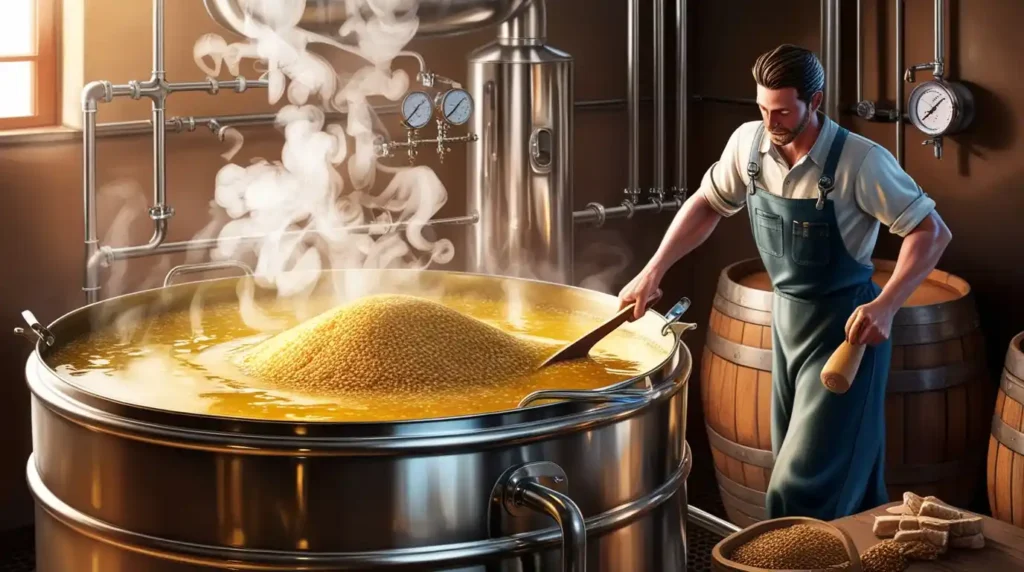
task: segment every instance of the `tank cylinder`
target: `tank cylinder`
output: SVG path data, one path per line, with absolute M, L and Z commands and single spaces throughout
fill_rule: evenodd
M 573 283 L 572 131 L 573 127 L 573 57 L 546 44 L 545 2 L 536 0 L 501 26 L 496 41 L 473 52 L 469 57 L 468 88 L 478 105 L 472 120 L 472 131 L 480 136 L 479 142 L 468 147 L 467 209 L 480 214 L 480 222 L 468 228 L 467 263 L 469 272 L 532 278 L 565 284 Z

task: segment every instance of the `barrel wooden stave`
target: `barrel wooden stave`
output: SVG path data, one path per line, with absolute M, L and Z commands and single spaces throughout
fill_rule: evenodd
M 1022 347 L 1024 336 L 1023 332 L 1013 338 L 1009 345 L 993 413 L 989 441 L 987 465 L 987 485 L 990 510 L 994 518 L 1024 528 L 1024 351 Z
M 969 285 L 957 276 L 938 270 L 929 275 L 926 287 L 919 288 L 895 317 L 892 334 L 894 346 L 886 405 L 886 437 L 887 481 L 890 497 L 898 499 L 908 489 L 923 495 L 932 494 L 956 504 L 967 505 L 985 460 L 976 453 L 982 449 L 989 429 L 991 394 L 986 388 L 983 340 Z M 754 259 L 734 264 L 721 272 L 701 367 L 701 394 L 720 492 L 729 519 L 742 526 L 764 519 L 764 493 L 770 480 L 772 467 L 770 427 L 771 399 L 771 286 L 760 260 Z M 876 284 L 885 285 L 896 263 L 876 259 Z
M 771 451 L 771 372 L 735 363 L 713 352 L 705 345 L 702 363 L 702 378 L 721 380 L 702 392 L 706 422 L 712 431 L 725 440 L 747 448 Z M 723 501 L 733 511 L 759 520 L 764 518 L 764 493 L 771 476 L 770 464 L 743 461 L 735 452 L 736 447 L 728 447 L 717 438 L 710 443 L 719 482 L 723 478 L 759 493 L 761 497 L 753 501 L 748 495 L 735 494 L 735 490 L 723 490 Z M 737 321 L 717 310 L 713 310 L 710 331 L 719 339 L 771 351 L 771 327 Z M 745 504 L 758 509 L 753 515 Z

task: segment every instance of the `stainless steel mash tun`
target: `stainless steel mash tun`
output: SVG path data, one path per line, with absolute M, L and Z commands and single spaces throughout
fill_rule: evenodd
M 693 460 L 684 436 L 691 355 L 680 336 L 694 325 L 678 322 L 689 301 L 681 302 L 655 325 L 670 353 L 664 364 L 629 382 L 603 391 L 537 392 L 513 410 L 496 414 L 395 423 L 288 423 L 183 414 L 139 407 L 88 393 L 57 374 L 46 360 L 63 346 L 131 307 L 158 304 L 165 311 L 186 307 L 201 285 L 207 300 L 231 299 L 240 280 L 251 280 L 252 270 L 240 262 L 212 262 L 174 267 L 161 288 L 103 299 L 101 274 L 111 261 L 216 249 L 217 239 L 167 241 L 173 216 L 165 164 L 167 135 L 205 128 L 222 138 L 227 128 L 274 123 L 275 113 L 198 117 L 166 117 L 166 100 L 177 92 L 236 93 L 269 87 L 266 77 L 171 82 L 164 65 L 164 0 L 153 0 L 152 77 L 122 84 L 95 80 L 83 90 L 84 306 L 44 326 L 28 312 L 19 333 L 36 343 L 25 369 L 32 395 L 33 450 L 26 473 L 36 501 L 38 572 L 137 570 L 177 572 L 217 569 L 282 570 L 428 569 L 433 570 L 680 570 L 686 567 L 686 521 L 724 532 L 736 527 L 687 504 L 685 483 Z M 442 161 L 454 145 L 467 145 L 466 214 L 429 220 L 428 224 L 466 226 L 468 274 L 420 271 L 441 281 L 472 280 L 515 287 L 534 302 L 560 300 L 569 307 L 615 304 L 612 296 L 572 287 L 575 226 L 678 210 L 686 198 L 687 88 L 685 72 L 677 85 L 675 182 L 665 183 L 664 0 L 654 0 L 654 180 L 644 199 L 639 177 L 639 0 L 626 0 L 628 86 L 626 100 L 577 101 L 574 89 L 575 59 L 549 41 L 545 0 L 420 0 L 418 38 L 442 38 L 495 27 L 495 40 L 470 53 L 464 82 L 438 75 L 420 57 L 416 85 L 397 105 L 377 107 L 376 114 L 401 114 L 406 138 L 375 141 L 377 157 L 405 155 L 412 162 L 433 149 Z M 109 133 L 151 131 L 153 139 L 153 234 L 145 244 L 114 247 L 100 243 L 97 209 L 97 138 Z M 573 211 L 573 135 L 575 111 L 621 106 L 629 114 L 629 178 L 621 204 L 590 203 Z M 348 12 L 346 0 L 308 0 L 300 20 L 302 29 L 334 42 Z M 151 101 L 151 121 L 99 124 L 96 117 L 99 106 L 124 97 Z M 229 31 L 243 33 L 249 0 L 203 0 L 210 17 Z M 227 267 L 244 270 L 243 278 L 172 284 L 173 276 Z M 676 0 L 678 53 L 685 70 L 686 0 Z M 262 241 L 266 235 L 240 237 L 241 241 Z M 371 232 L 371 225 L 344 230 Z

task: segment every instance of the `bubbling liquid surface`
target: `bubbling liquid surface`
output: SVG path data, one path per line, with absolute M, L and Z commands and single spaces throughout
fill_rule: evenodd
M 239 316 L 236 302 L 207 305 L 202 312 L 202 332 L 194 332 L 188 310 L 159 314 L 128 342 L 112 329 L 100 330 L 69 343 L 47 360 L 62 377 L 78 387 L 105 398 L 154 409 L 248 419 L 318 422 L 375 422 L 452 417 L 514 409 L 522 398 L 539 389 L 586 390 L 608 387 L 656 368 L 670 354 L 665 346 L 642 336 L 626 324 L 598 343 L 588 358 L 556 364 L 529 374 L 512 377 L 495 386 L 463 391 L 422 391 L 413 398 L 384 392 L 329 395 L 276 388 L 245 374 L 237 364 L 239 354 L 271 336 L 246 327 Z M 517 309 L 512 316 L 505 302 L 450 295 L 438 300 L 445 305 L 512 334 L 550 346 L 552 352 L 604 321 L 608 316 L 591 316 L 549 307 L 533 306 Z M 287 320 L 288 328 L 300 322 L 281 308 L 270 308 L 275 317 Z M 414 366 L 408 375 L 416 376 Z

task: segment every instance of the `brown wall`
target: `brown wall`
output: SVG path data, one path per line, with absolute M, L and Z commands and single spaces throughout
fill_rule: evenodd
M 0 324 L 9 329 L 21 324 L 20 311 L 30 309 L 45 323 L 82 304 L 82 153 L 80 141 L 57 143 L 0 146 L 0 188 L 9 202 L 0 212 L 0 226 L 5 232 L 0 255 L 13 270 L 0 284 Z M 625 4 L 617 10 L 582 10 L 587 0 L 549 2 L 549 43 L 576 56 L 576 99 L 581 100 L 624 99 L 626 91 Z M 118 83 L 149 78 L 151 66 L 150 2 L 89 1 L 86 9 L 85 81 L 106 80 Z M 0 385 L 0 429 L 5 437 L 0 453 L 0 530 L 30 522 L 32 503 L 25 484 L 24 467 L 31 449 L 29 399 L 22 372 L 30 345 L 10 335 L 0 339 L 0 362 L 6 382 Z M 627 122 L 624 109 L 579 111 L 575 131 L 577 209 L 592 201 L 619 202 L 627 182 L 625 169 Z M 177 211 L 168 240 L 188 240 L 209 221 L 208 204 L 213 195 L 213 180 L 223 161 L 219 156 L 225 147 L 206 131 L 167 136 L 168 201 Z M 151 138 L 147 135 L 99 138 L 100 237 L 108 244 L 105 233 L 124 201 L 102 193 L 128 189 L 141 194 L 147 207 L 151 200 Z M 204 77 L 192 60 L 192 44 L 204 33 L 213 32 L 229 37 L 208 18 L 201 0 L 182 0 L 166 3 L 166 69 L 170 81 L 199 81 Z M 177 94 L 168 100 L 168 116 L 206 115 L 265 112 L 270 110 L 262 90 L 244 94 Z M 410 47 L 422 53 L 433 71 L 463 82 L 466 78 L 466 54 L 493 39 L 494 30 L 446 39 L 414 42 Z M 420 163 L 434 166 L 449 189 L 449 199 L 439 216 L 465 214 L 465 150 L 458 146 L 441 166 L 431 152 L 420 153 Z M 127 281 L 106 294 L 157 286 L 170 266 L 183 260 L 179 256 L 137 260 L 116 266 L 112 271 L 129 270 Z M 245 165 L 251 157 L 278 158 L 282 139 L 272 128 L 247 128 L 246 145 L 234 161 Z M 100 107 L 99 122 L 149 119 L 149 104 L 145 101 L 118 100 Z M 623 244 L 616 231 L 624 225 L 608 224 L 608 230 L 587 232 L 580 242 L 590 242 L 590 249 L 580 248 L 587 261 L 599 240 Z M 131 243 L 145 242 L 152 230 L 144 211 L 129 209 L 138 217 L 131 230 Z M 637 244 L 647 252 L 658 243 L 654 233 Z M 391 134 L 401 134 L 393 116 L 384 118 Z M 649 7 L 645 9 L 643 38 L 650 38 Z M 644 133 L 650 133 L 649 106 L 644 108 Z M 409 59 L 399 59 L 395 64 L 412 73 Z M 650 42 L 646 41 L 641 56 L 649 62 Z M 250 66 L 242 67 L 248 78 L 257 76 Z M 649 137 L 641 150 L 649 161 Z M 458 229 L 440 233 L 459 239 Z M 646 183 L 650 164 L 643 164 Z M 114 244 L 126 244 L 127 238 L 118 238 Z M 403 157 L 390 160 L 402 166 Z M 579 271 L 590 273 L 584 262 Z
M 964 134 L 946 139 L 943 159 L 935 160 L 931 146 L 921 146 L 922 136 L 913 126 L 905 126 L 905 169 L 935 201 L 954 238 L 938 266 L 967 280 L 974 289 L 987 341 L 994 384 L 1010 338 L 1024 327 L 1024 307 L 1011 302 L 1024 282 L 1024 253 L 1013 245 L 1020 241 L 1019 213 L 1024 212 L 1024 171 L 1020 160 L 1024 147 L 1019 135 L 1024 121 L 1024 93 L 1020 76 L 1011 71 L 1024 54 L 1016 39 L 1024 13 L 1024 3 L 995 0 L 948 1 L 946 54 L 948 78 L 965 82 L 977 97 L 977 115 L 973 127 Z M 819 2 L 812 0 L 787 1 L 784 11 L 776 3 L 733 1 L 691 2 L 693 66 L 690 77 L 694 94 L 754 98 L 754 88 L 749 69 L 758 54 L 785 41 L 819 50 Z M 692 317 L 705 326 L 720 270 L 738 259 L 757 256 L 745 213 L 723 221 L 714 235 L 686 260 L 694 271 Z M 864 0 L 864 97 L 889 104 L 896 100 L 894 1 Z M 759 118 L 755 107 L 706 103 L 692 104 L 690 187 L 698 185 L 705 169 L 718 157 L 732 130 L 741 122 Z M 932 1 L 905 2 L 905 66 L 932 61 Z M 855 102 L 855 3 L 845 2 L 842 15 L 842 106 Z M 868 123 L 847 113 L 841 124 L 882 144 L 895 155 L 895 123 Z M 697 450 L 706 443 L 699 400 L 691 393 L 690 443 Z M 898 256 L 900 240 L 882 228 L 875 256 L 893 259 Z M 704 328 L 693 333 L 694 344 L 703 339 Z M 920 82 L 931 78 L 928 72 L 917 75 Z M 984 481 L 977 497 L 983 503 Z M 746 16 L 742 21 L 735 16 L 741 9 Z M 907 97 L 913 85 L 904 87 Z
M 1009 304 L 1024 267 L 1019 251 L 994 252 L 1009 243 L 1011 217 L 1024 207 L 1017 157 L 1021 149 L 1017 134 L 1024 118 L 1024 93 L 1014 89 L 1020 81 L 1012 72 L 1022 53 L 1015 43 L 1013 23 L 1024 19 L 1024 4 L 994 0 L 950 1 L 948 45 L 952 77 L 970 82 L 980 104 L 976 123 L 970 133 L 946 141 L 946 157 L 937 162 L 911 126 L 906 129 L 906 169 L 935 199 L 955 238 L 939 267 L 963 276 L 975 287 L 992 358 L 998 365 L 1010 336 L 1024 325 L 1024 308 Z M 11 203 L 0 212 L 0 225 L 5 231 L 0 253 L 13 270 L 0 284 L 0 324 L 19 325 L 21 309 L 31 309 L 44 322 L 82 304 L 81 145 L 77 142 L 0 147 L 0 188 Z M 748 68 L 757 54 L 783 41 L 818 47 L 818 1 L 790 1 L 783 10 L 768 2 L 722 1 L 690 3 L 691 90 L 699 94 L 754 97 Z M 549 43 L 576 56 L 576 99 L 624 99 L 626 86 L 626 2 L 610 10 L 583 10 L 588 0 L 549 1 Z M 150 67 L 150 3 L 89 0 L 86 13 L 86 81 L 104 79 L 116 82 L 148 78 Z M 0 342 L 0 363 L 6 378 L 0 403 L 0 428 L 6 437 L 0 455 L 0 530 L 30 521 L 32 504 L 24 483 L 24 466 L 31 448 L 28 394 L 21 374 L 29 346 L 11 336 Z M 589 202 L 618 203 L 627 182 L 627 119 L 624 109 L 577 112 L 575 187 L 576 208 Z M 665 305 L 685 294 L 695 303 L 687 316 L 702 326 L 688 338 L 698 362 L 718 271 L 731 262 L 756 255 L 745 215 L 723 221 L 715 235 L 667 276 Z M 178 213 L 171 223 L 171 240 L 188 239 L 205 224 L 222 145 L 206 132 L 168 136 L 168 196 Z M 615 259 L 621 249 L 629 266 L 612 279 L 617 290 L 656 248 L 669 218 L 664 215 L 635 222 L 613 221 L 600 231 L 581 230 L 579 278 L 594 272 L 591 264 Z M 754 108 L 713 103 L 692 103 L 689 187 L 694 188 L 737 124 L 758 117 Z M 877 99 L 894 100 L 892 2 L 865 0 L 865 96 Z M 101 191 L 133 184 L 149 202 L 152 173 L 148 135 L 99 139 L 99 179 Z M 191 58 L 192 43 L 204 32 L 223 33 L 206 16 L 201 0 L 167 2 L 167 71 L 172 82 L 203 79 Z M 183 94 L 170 98 L 169 115 L 203 115 L 268 111 L 262 91 L 248 94 Z M 490 40 L 492 33 L 483 33 L 414 44 L 435 71 L 456 79 L 465 79 L 465 54 Z M 931 2 L 907 2 L 906 64 L 931 59 Z M 422 153 L 422 162 L 436 167 L 450 194 L 442 216 L 464 214 L 464 152 L 457 148 L 442 166 Z M 282 139 L 270 128 L 250 128 L 238 163 L 257 156 L 275 158 Z M 134 260 L 126 290 L 155 286 L 176 258 Z M 843 13 L 844 104 L 853 100 L 853 35 L 852 2 Z M 699 460 L 708 459 L 697 383 L 692 384 L 689 440 Z M 119 101 L 101 107 L 100 122 L 148 118 L 147 102 Z M 651 166 L 650 107 L 641 107 L 641 185 L 649 187 Z M 847 116 L 842 123 L 894 150 L 893 125 L 864 124 Z M 644 1 L 641 62 L 651 63 L 650 7 Z M 100 202 L 101 238 L 121 203 L 107 197 Z M 136 243 L 147 240 L 151 229 L 141 215 L 129 238 Z M 895 258 L 899 242 L 883 235 L 876 254 Z M 643 66 L 641 93 L 650 96 L 650 65 Z M 386 119 L 390 130 L 398 134 L 393 117 Z

